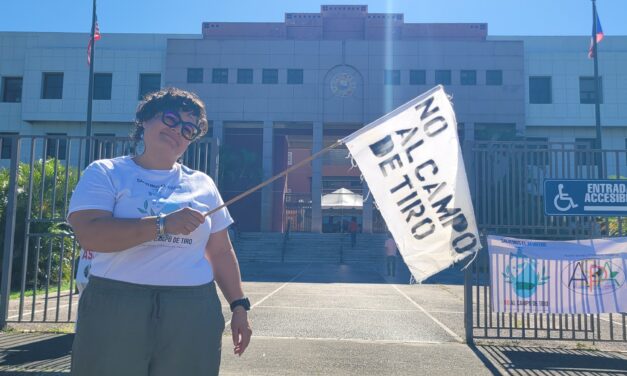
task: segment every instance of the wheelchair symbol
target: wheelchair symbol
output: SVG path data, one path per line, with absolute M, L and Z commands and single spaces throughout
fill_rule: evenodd
M 557 210 L 563 212 L 567 211 L 571 209 L 577 208 L 578 206 L 568 194 L 563 192 L 563 184 L 559 184 L 558 189 L 559 193 L 555 196 L 554 201 L 554 205 Z

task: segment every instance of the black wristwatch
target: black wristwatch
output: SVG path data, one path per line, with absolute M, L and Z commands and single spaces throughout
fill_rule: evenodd
M 250 301 L 247 297 L 243 297 L 245 298 L 238 299 L 230 303 L 230 308 L 232 313 L 237 306 L 241 306 L 243 307 L 245 311 L 249 311 L 251 307 Z

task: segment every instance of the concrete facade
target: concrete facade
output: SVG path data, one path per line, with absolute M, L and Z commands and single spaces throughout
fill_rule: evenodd
M 569 142 L 594 137 L 594 105 L 580 103 L 580 77 L 592 76 L 592 61 L 586 57 L 588 37 L 489 37 L 487 24 L 423 24 L 405 23 L 403 14 L 370 14 L 366 6 L 322 6 L 319 13 L 287 13 L 282 23 L 239 23 L 205 22 L 199 35 L 172 35 L 106 34 L 96 43 L 95 72 L 112 74 L 111 100 L 94 100 L 93 134 L 127 135 L 138 100 L 140 74 L 159 74 L 160 86 L 176 86 L 196 92 L 206 102 L 212 137 L 222 145 L 244 145 L 259 156 L 252 166 L 264 180 L 279 172 L 290 155 L 303 159 L 441 82 L 453 97 L 461 139 L 509 140 L 530 137 Z M 0 96 L 0 132 L 33 135 L 61 133 L 73 136 L 84 136 L 88 74 L 86 59 L 87 34 L 70 33 L 5 33 L 0 33 Z M 322 196 L 342 184 L 368 199 L 367 186 L 359 181 L 359 171 L 350 168 L 350 160 L 342 161 L 341 150 L 332 156 L 314 160 L 307 172 L 265 187 L 256 199 L 235 209 L 245 230 L 282 231 L 286 225 L 285 195 L 303 196 L 309 202 L 307 230 L 322 232 L 326 218 L 320 202 Z M 605 148 L 626 148 L 627 139 L 627 74 L 622 67 L 627 66 L 627 37 L 607 37 L 599 46 L 603 81 L 602 122 Z M 550 77 L 551 103 L 530 103 L 529 77 Z M 62 99 L 42 99 L 44 73 L 63 73 Z M 4 102 L 5 78 L 22 77 L 22 94 L 19 102 Z M 360 224 L 366 233 L 376 227 L 376 213 L 370 197 L 361 211 Z M 249 187 L 221 187 L 229 198 Z M 212 149 L 211 158 L 215 163 L 219 153 Z

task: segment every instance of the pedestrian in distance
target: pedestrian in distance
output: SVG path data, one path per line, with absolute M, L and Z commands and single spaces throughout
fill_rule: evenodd
M 392 233 L 387 233 L 387 238 L 384 245 L 386 258 L 387 276 L 395 277 L 396 267 L 396 258 L 398 251 L 397 246 L 391 234 Z
M 356 245 L 357 232 L 359 231 L 359 226 L 357 222 L 356 217 L 353 216 L 350 221 L 348 225 L 348 230 L 350 234 L 351 240 L 351 246 L 353 249 Z
M 239 266 L 226 229 L 233 221 L 227 209 L 223 208 L 208 216 L 203 214 L 222 205 L 223 201 L 212 179 L 205 174 L 188 168 L 177 162 L 192 142 L 207 133 L 208 127 L 204 103 L 194 94 L 175 88 L 167 88 L 145 96 L 138 106 L 132 138 L 144 144 L 143 154 L 95 161 L 86 168 L 71 198 L 68 219 L 82 248 L 94 251 L 88 284 L 80 296 L 76 333 L 73 344 L 71 370 L 72 375 L 146 376 L 151 375 L 218 375 L 221 356 L 221 341 L 225 323 L 216 289 L 216 283 L 230 304 L 232 313 L 231 326 L 235 354 L 242 355 L 248 346 L 252 333 L 247 314 L 250 304 L 243 292 Z

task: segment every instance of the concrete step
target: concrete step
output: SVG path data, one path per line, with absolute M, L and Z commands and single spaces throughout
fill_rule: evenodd
M 385 239 L 385 234 L 358 234 L 356 244 L 354 248 L 350 246 L 350 234 L 291 233 L 285 243 L 285 235 L 281 233 L 241 233 L 233 242 L 239 261 L 246 262 L 266 261 L 271 262 L 281 262 L 282 258 L 287 262 L 337 263 L 341 260 L 347 263 L 378 263 L 383 261 L 383 246 Z

